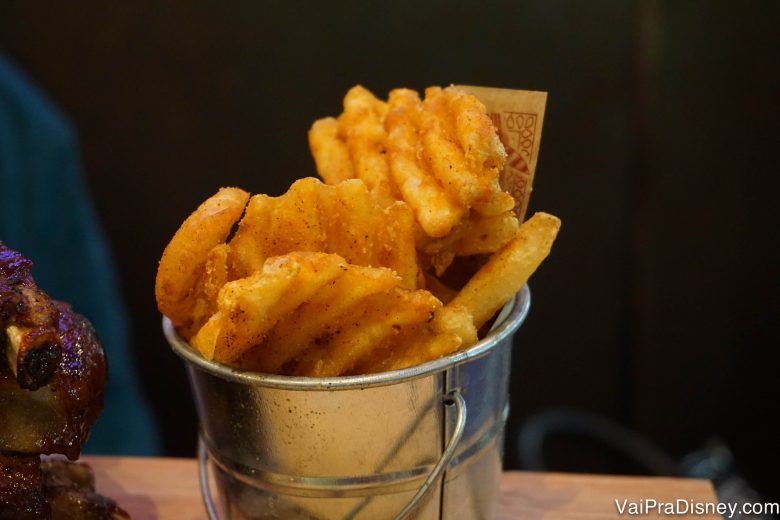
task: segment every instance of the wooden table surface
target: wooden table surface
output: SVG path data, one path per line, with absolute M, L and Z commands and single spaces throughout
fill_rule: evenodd
M 667 478 L 604 476 L 570 474 L 513 472 L 504 473 L 501 485 L 499 520 L 522 519 L 534 520 L 631 518 L 620 516 L 615 501 L 649 499 L 673 503 L 679 499 L 717 503 L 712 486 L 708 481 Z M 195 459 L 181 459 L 87 456 L 82 459 L 95 469 L 98 491 L 113 498 L 137 520 L 163 519 L 202 520 L 206 518 L 199 491 Z M 712 519 L 720 516 L 674 516 L 680 518 Z M 658 516 L 651 514 L 641 518 L 654 518 Z

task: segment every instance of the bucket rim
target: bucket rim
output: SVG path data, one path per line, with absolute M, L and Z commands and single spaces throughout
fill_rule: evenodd
M 402 369 L 384 372 L 349 376 L 319 377 L 288 376 L 245 371 L 206 359 L 179 336 L 168 316 L 162 316 L 162 329 L 171 349 L 190 367 L 194 367 L 227 381 L 261 387 L 292 390 L 343 390 L 360 389 L 384 386 L 400 383 L 424 377 L 441 372 L 484 356 L 504 340 L 512 335 L 526 319 L 532 298 L 527 283 L 501 310 L 497 319 L 487 336 L 470 347 L 425 363 Z

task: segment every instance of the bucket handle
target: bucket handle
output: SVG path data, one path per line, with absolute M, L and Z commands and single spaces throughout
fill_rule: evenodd
M 443 399 L 443 405 L 455 405 L 457 413 L 454 428 L 450 439 L 440 458 L 416 493 L 401 511 L 395 516 L 394 520 L 404 520 L 415 510 L 434 484 L 441 476 L 443 472 L 453 457 L 465 430 L 467 415 L 467 405 L 459 389 L 456 388 L 450 391 Z M 204 505 L 210 520 L 220 520 L 211 494 L 208 473 L 208 452 L 203 437 L 199 434 L 198 441 L 198 450 L 199 482 Z
M 459 389 L 455 388 L 449 392 L 442 402 L 446 405 L 455 405 L 457 412 L 455 426 L 449 442 L 442 454 L 439 460 L 418 491 L 401 511 L 396 516 L 394 520 L 404 520 L 416 508 L 435 482 L 439 479 L 445 469 L 453 457 L 465 430 L 467 415 L 467 408 L 466 403 Z

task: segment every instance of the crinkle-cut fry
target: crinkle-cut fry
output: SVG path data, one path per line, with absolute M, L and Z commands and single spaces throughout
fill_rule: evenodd
M 463 256 L 496 252 L 513 239 L 519 228 L 519 223 L 513 212 L 507 212 L 493 217 L 473 217 L 469 220 L 468 229 L 453 246 L 454 254 L 458 256 Z
M 452 333 L 457 335 L 461 341 L 461 348 L 465 348 L 470 346 L 477 342 L 477 328 L 474 323 L 474 319 L 469 309 L 456 303 L 446 305 L 435 312 L 430 324 L 431 330 L 437 334 L 447 334 Z
M 215 302 L 221 289 L 228 280 L 228 258 L 230 246 L 225 243 L 215 246 L 208 254 L 205 269 L 205 275 L 203 281 L 203 291 L 206 297 L 211 301 Z
M 222 317 L 222 323 L 213 352 L 215 360 L 225 363 L 235 363 L 248 349 L 262 344 L 271 330 L 276 324 L 319 291 L 325 285 L 342 274 L 347 266 L 342 257 L 324 253 L 294 252 L 283 256 L 268 258 L 261 272 L 246 278 L 230 282 L 223 287 L 218 298 L 218 312 Z
M 410 209 L 406 204 L 397 201 L 384 210 L 379 206 L 362 181 L 357 179 L 342 182 L 334 186 L 323 186 L 319 202 L 320 217 L 326 236 L 327 251 L 343 256 L 349 263 L 358 265 L 391 268 L 403 279 L 403 286 L 412 289 L 417 288 L 419 267 L 417 263 L 414 242 L 415 221 Z
M 258 272 L 254 275 L 227 283 L 222 289 L 218 298 L 218 310 L 192 338 L 189 343 L 206 358 L 228 363 L 240 357 L 246 349 L 252 346 L 254 332 L 249 329 L 253 326 L 259 330 L 265 330 L 274 324 L 268 324 L 266 318 L 291 284 L 300 268 L 298 264 L 291 262 L 275 265 L 272 270 Z M 243 321 L 252 320 L 240 334 L 231 332 L 242 317 Z M 256 296 L 252 301 L 247 296 Z
M 372 296 L 365 300 L 352 318 L 348 318 L 341 326 L 337 333 L 332 335 L 326 345 L 312 352 L 311 356 L 305 357 L 295 371 L 296 375 L 319 377 L 325 377 L 342 375 L 374 351 L 381 348 L 398 337 L 405 329 L 428 321 L 433 312 L 442 305 L 434 296 L 425 290 L 411 291 L 397 289 L 386 293 Z
M 456 115 L 455 123 L 456 133 L 459 143 L 464 151 L 467 163 L 476 170 L 487 170 L 487 175 L 496 175 L 503 167 L 507 154 L 487 113 L 485 106 L 474 96 L 454 87 L 447 87 L 444 91 L 450 111 Z
M 480 183 L 478 179 L 469 168 L 462 150 L 456 141 L 456 137 L 447 129 L 452 126 L 443 93 L 432 97 L 425 96 L 420 114 L 421 140 L 424 156 L 433 174 L 438 181 L 458 202 L 463 207 L 470 208 L 476 200 L 489 196 L 484 190 L 484 183 Z
M 410 367 L 430 361 L 473 345 L 477 340 L 477 331 L 473 324 L 473 319 L 468 310 L 460 306 L 445 306 L 435 310 L 433 319 L 428 323 L 421 324 L 414 328 L 410 328 L 389 347 L 378 349 L 362 359 L 350 373 L 373 373 Z
M 408 205 L 402 202 L 396 202 L 385 210 L 388 220 L 387 225 L 379 229 L 380 240 L 383 245 L 379 250 L 379 260 L 377 265 L 384 266 L 391 266 L 402 279 L 402 287 L 409 289 L 415 289 L 424 283 L 417 259 L 413 236 L 415 225 L 414 215 Z
M 455 203 L 450 194 L 426 171 L 420 158 L 419 139 L 419 120 L 420 100 L 416 92 L 406 89 L 394 89 L 389 95 L 387 116 L 385 120 L 385 128 L 387 132 L 387 150 L 391 176 L 403 198 L 412 208 L 418 221 L 429 237 L 440 237 L 446 235 L 463 216 L 464 208 Z
M 493 255 L 487 262 L 470 280 L 447 306 L 462 306 L 474 316 L 474 324 L 477 329 L 483 325 L 508 301 L 519 291 L 539 265 L 548 255 L 560 227 L 560 219 L 545 213 L 537 213 L 521 225 L 515 238 L 501 250 Z
M 423 105 L 424 118 L 429 126 L 437 131 L 437 137 L 423 135 L 423 144 L 427 143 L 426 151 L 432 166 L 439 164 L 434 170 L 443 186 L 458 193 L 465 206 L 487 217 L 513 210 L 515 203 L 511 195 L 503 191 L 499 182 L 499 174 L 504 165 L 507 154 L 489 117 L 483 104 L 475 97 L 455 87 L 445 89 L 431 88 L 426 91 L 426 99 Z M 467 177 L 461 178 L 456 174 L 466 172 Z
M 199 279 L 202 275 L 208 254 L 215 246 L 224 243 L 232 227 L 240 217 L 249 198 L 249 194 L 237 188 L 222 188 L 214 195 L 201 204 L 184 222 L 164 250 L 157 272 L 155 291 L 159 310 L 171 319 L 172 323 L 178 327 L 186 326 L 196 303 L 194 292 Z
M 347 180 L 335 185 L 327 185 L 314 178 L 306 178 L 295 182 L 288 192 L 278 197 L 257 195 L 252 198 L 235 235 L 230 243 L 229 272 L 231 279 L 243 278 L 261 269 L 266 258 L 296 251 L 316 251 L 337 254 L 344 257 L 348 263 L 393 269 L 403 277 L 405 287 L 417 288 L 419 268 L 416 261 L 414 245 L 414 231 L 416 224 L 410 208 L 404 202 L 395 202 L 384 210 L 368 190 L 364 182 L 358 179 Z
M 512 195 L 503 191 L 501 191 L 496 193 L 490 198 L 483 201 L 477 201 L 472 209 L 479 215 L 487 217 L 494 216 L 513 211 L 516 203 Z
M 419 325 L 409 329 L 392 344 L 385 348 L 377 349 L 359 363 L 347 374 L 367 374 L 397 370 L 414 366 L 433 360 L 456 351 L 461 347 L 462 340 L 454 333 L 437 334 L 432 331 L 429 326 Z
M 379 241 L 379 230 L 387 224 L 386 214 L 378 205 L 368 190 L 364 182 L 357 179 L 342 182 L 334 186 L 322 186 L 319 202 L 319 215 L 325 235 L 326 251 L 343 256 L 349 263 L 367 266 L 381 266 L 378 262 L 378 253 L 382 245 Z
M 269 335 L 266 346 L 249 351 L 242 361 L 242 368 L 268 373 L 280 373 L 285 365 L 312 347 L 321 343 L 337 329 L 342 318 L 351 316 L 354 307 L 364 299 L 374 294 L 387 292 L 401 284 L 401 279 L 389 269 L 348 265 L 344 273 L 324 286 L 308 301 L 302 304 L 293 315 L 279 322 Z
M 331 118 L 315 123 L 315 134 L 322 134 L 335 147 L 346 142 L 353 168 L 352 174 L 337 175 L 321 174 L 329 183 L 353 174 L 365 181 L 373 197 L 386 209 L 391 203 L 388 195 L 404 201 L 412 208 L 416 222 L 416 242 L 420 251 L 436 256 L 429 263 L 435 265 L 438 273 L 445 270 L 454 257 L 463 254 L 452 246 L 470 229 L 469 221 L 500 216 L 504 223 L 516 204 L 511 195 L 503 191 L 499 183 L 499 173 L 506 159 L 506 153 L 483 104 L 475 97 L 455 87 L 431 87 L 425 90 L 425 99 L 421 102 L 416 92 L 408 89 L 396 89 L 390 92 L 388 102 L 384 103 L 359 85 L 348 92 L 344 101 L 344 110 L 337 122 L 339 128 L 337 133 Z M 311 147 L 319 168 L 325 172 L 327 159 L 317 159 L 321 152 L 314 142 Z M 480 242 L 475 239 L 464 243 L 464 251 Z M 428 245 L 434 242 L 434 254 Z
M 218 292 L 228 280 L 227 261 L 229 246 L 223 243 L 212 248 L 207 255 L 203 272 L 197 283 L 192 297 L 195 301 L 191 313 L 191 318 L 186 324 L 179 327 L 179 332 L 183 337 L 189 338 L 202 327 L 205 322 L 216 312 Z
M 229 244 L 230 248 L 228 262 L 229 275 L 230 279 L 243 278 L 260 270 L 267 256 L 266 240 L 271 226 L 271 220 L 276 203 L 273 198 L 265 195 L 255 195 L 250 198 L 243 217 L 238 225 L 237 229 Z
M 393 351 L 373 365 L 361 367 L 366 373 L 370 373 L 397 370 L 418 365 L 452 353 L 461 348 L 462 341 L 455 333 L 435 334 L 425 330 L 413 338 L 409 338 L 409 342 L 401 349 Z
M 339 136 L 339 123 L 335 118 L 330 117 L 319 120 L 314 123 L 308 133 L 309 143 L 318 173 L 327 184 L 336 184 L 344 180 L 354 178 L 355 174 L 348 146 Z
M 270 197 L 266 195 L 256 195 L 252 197 L 246 211 L 230 244 L 231 262 L 231 278 L 239 278 L 247 276 L 261 268 L 266 258 L 285 254 L 294 251 L 326 251 L 325 234 L 321 227 L 319 214 L 316 210 L 321 189 L 324 185 L 315 178 L 304 178 L 295 182 L 284 195 L 277 197 Z
M 421 258 L 424 264 L 433 267 L 437 276 L 441 276 L 449 267 L 456 256 L 467 256 L 479 254 L 487 254 L 496 252 L 514 238 L 519 226 L 517 219 L 513 212 L 506 212 L 495 216 L 487 217 L 474 215 L 463 221 L 448 235 L 440 239 L 433 240 L 426 238 L 417 241 L 416 247 L 422 254 Z
M 371 92 L 360 86 L 355 86 L 346 94 L 344 101 L 344 111 L 339 120 L 354 166 L 355 176 L 363 180 L 380 205 L 386 207 L 399 199 L 390 178 L 386 155 L 385 133 L 383 123 L 387 108 L 385 103 L 377 99 Z

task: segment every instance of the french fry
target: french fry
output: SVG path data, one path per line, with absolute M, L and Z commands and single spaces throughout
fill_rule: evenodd
M 239 358 L 248 348 L 261 339 L 264 332 L 276 322 L 268 319 L 271 311 L 293 281 L 299 269 L 297 264 L 289 262 L 284 264 L 274 266 L 273 270 L 259 272 L 252 276 L 227 283 L 222 289 L 218 298 L 218 310 L 195 335 L 190 341 L 191 345 L 207 359 L 213 359 L 225 363 L 230 363 Z
M 484 106 L 474 97 L 455 87 L 425 89 L 425 99 L 421 101 L 416 92 L 406 89 L 396 89 L 390 92 L 388 102 L 384 103 L 361 86 L 348 91 L 344 101 L 344 111 L 334 125 L 333 119 L 322 119 L 313 125 L 310 136 L 320 137 L 310 143 L 318 170 L 326 182 L 335 184 L 348 175 L 348 168 L 340 166 L 336 175 L 333 156 L 344 157 L 343 150 L 348 148 L 354 176 L 364 180 L 374 198 L 385 208 L 389 207 L 392 197 L 404 201 L 411 207 L 419 229 L 415 241 L 422 262 L 431 264 L 440 275 L 457 256 L 498 251 L 514 234 L 509 225 L 515 203 L 511 195 L 503 191 L 499 183 L 499 175 L 507 155 Z M 322 150 L 342 150 L 327 154 Z
M 417 336 L 408 338 L 406 342 L 400 344 L 400 348 L 389 352 L 379 361 L 371 365 L 366 364 L 361 367 L 363 373 L 372 373 L 395 370 L 412 367 L 454 352 L 462 346 L 462 340 L 454 333 L 434 334 L 424 328 Z
M 213 247 L 207 255 L 203 271 L 196 284 L 193 293 L 194 304 L 190 312 L 190 318 L 186 324 L 181 324 L 180 328 L 186 336 L 191 336 L 217 311 L 217 298 L 220 290 L 228 280 L 227 258 L 229 246 L 224 243 Z
M 454 254 L 458 256 L 467 256 L 496 252 L 513 239 L 518 230 L 519 224 L 514 214 L 510 211 L 506 211 L 495 216 L 489 217 L 479 217 L 473 218 L 469 221 L 467 230 L 461 233 L 457 240 L 453 245 Z
M 325 118 L 315 122 L 309 132 L 309 143 L 319 175 L 329 184 L 337 184 L 344 180 L 354 178 L 355 174 L 347 145 L 338 137 L 339 125 L 335 118 Z
M 344 101 L 344 112 L 340 118 L 342 128 L 347 128 L 343 133 L 353 161 L 355 174 L 359 179 L 363 180 L 378 202 L 384 207 L 391 205 L 396 199 L 394 186 L 390 180 L 388 167 L 385 157 L 385 135 L 382 122 L 387 110 L 386 104 L 378 100 L 371 92 L 360 86 L 355 86 L 346 94 Z
M 196 285 L 203 272 L 208 254 L 215 246 L 224 243 L 232 227 L 240 217 L 249 198 L 249 194 L 237 188 L 223 188 L 203 203 L 186 219 L 165 249 L 159 264 L 155 286 L 155 293 L 160 311 L 171 319 L 175 325 L 181 327 L 190 324 L 192 311 L 201 296 L 196 291 Z
M 388 269 L 363 267 L 349 264 L 342 275 L 324 286 L 308 301 L 301 305 L 299 309 L 287 319 L 280 321 L 268 337 L 267 345 L 262 348 L 255 349 L 241 361 L 245 369 L 269 373 L 280 373 L 285 365 L 299 356 L 306 350 L 320 343 L 338 329 L 342 317 L 351 315 L 355 306 L 371 295 L 387 292 L 400 285 L 401 279 Z
M 391 175 L 405 201 L 412 207 L 421 226 L 430 237 L 441 237 L 449 233 L 453 227 L 463 217 L 464 209 L 453 201 L 450 194 L 426 172 L 419 157 L 418 142 L 420 101 L 416 92 L 406 89 L 397 89 L 390 92 L 388 104 L 390 108 L 384 125 L 388 135 L 387 144 Z
M 338 376 L 346 372 L 376 349 L 382 348 L 409 327 L 427 322 L 435 309 L 441 306 L 440 302 L 427 291 L 412 291 L 396 290 L 389 293 L 379 294 L 368 299 L 362 305 L 362 309 L 343 324 L 338 333 L 333 335 L 328 343 L 302 362 L 294 374 L 318 377 Z
M 477 328 L 475 327 L 473 314 L 465 307 L 456 303 L 454 304 L 449 304 L 437 310 L 431 322 L 431 329 L 434 333 L 441 334 L 448 334 L 452 333 L 458 336 L 461 341 L 461 346 L 467 347 L 477 342 Z
M 456 87 L 426 89 L 423 101 L 413 90 L 395 89 L 385 103 L 360 85 L 346 93 L 342 115 L 316 121 L 309 131 L 309 144 L 322 182 L 312 178 L 300 179 L 282 196 L 250 195 L 238 189 L 223 189 L 199 207 L 184 223 L 162 256 L 156 284 L 158 304 L 180 333 L 207 359 L 263 373 L 325 377 L 408 368 L 467 348 L 478 341 L 477 332 L 523 285 L 549 252 L 561 224 L 557 218 L 540 212 L 520 226 L 514 212 L 515 200 L 499 185 L 499 175 L 508 157 L 482 102 Z M 226 237 L 244 212 L 230 242 Z
M 406 330 L 404 336 L 397 338 L 396 343 L 388 347 L 376 349 L 356 365 L 354 373 L 373 373 L 406 368 L 436 359 L 472 345 L 477 341 L 477 334 L 471 314 L 464 308 L 459 306 L 445 306 L 437 309 L 431 321 Z
M 215 359 L 228 363 L 235 362 L 251 347 L 261 344 L 277 322 L 313 296 L 322 287 L 340 275 L 346 266 L 344 260 L 340 257 L 323 253 L 297 252 L 280 257 L 273 257 L 266 261 L 262 271 L 249 277 L 227 283 L 220 292 L 218 299 L 218 311 L 215 316 L 220 322 L 218 333 L 214 334 L 210 327 L 208 339 L 216 339 L 216 346 L 205 344 L 206 336 L 199 338 L 200 334 L 195 336 L 193 343 L 201 352 L 212 352 Z
M 229 246 L 229 274 L 231 279 L 243 278 L 261 269 L 266 259 L 296 251 L 326 252 L 341 255 L 349 263 L 358 265 L 391 268 L 401 276 L 405 287 L 412 289 L 418 286 L 419 270 L 415 254 L 414 237 L 415 220 L 410 208 L 404 202 L 394 202 L 387 208 L 382 208 L 361 180 L 353 179 L 331 186 L 311 177 L 295 181 L 286 194 L 276 197 L 257 195 L 253 196 Z
M 463 151 L 459 146 L 453 133 L 449 130 L 452 126 L 446 106 L 446 100 L 442 93 L 432 96 L 426 96 L 420 115 L 421 121 L 421 140 L 424 153 L 433 174 L 440 184 L 446 188 L 456 197 L 458 202 L 465 208 L 470 208 L 475 201 L 482 197 L 487 197 L 477 178 L 468 166 Z
M 519 291 L 539 265 L 547 256 L 560 227 L 560 219 L 545 213 L 537 213 L 521 225 L 515 238 L 500 251 L 492 256 L 447 306 L 463 306 L 473 317 L 477 330 L 490 319 L 497 311 Z
M 295 182 L 285 194 L 279 197 L 270 197 L 266 195 L 256 195 L 252 197 L 246 211 L 230 244 L 230 259 L 232 278 L 244 277 L 261 269 L 266 258 L 285 254 L 294 251 L 325 251 L 325 234 L 320 225 L 320 219 L 316 209 L 322 184 L 312 178 L 306 178 Z
M 464 152 L 467 162 L 471 168 L 483 171 L 483 175 L 493 176 L 503 164 L 507 154 L 490 119 L 487 115 L 484 105 L 473 96 L 467 94 L 461 90 L 451 87 L 444 90 L 450 113 L 456 114 L 455 121 L 455 131 L 459 142 Z
M 423 279 L 418 265 L 413 236 L 413 230 L 415 226 L 414 216 L 408 206 L 401 202 L 396 202 L 386 210 L 388 221 L 386 226 L 379 228 L 380 241 L 384 244 L 394 244 L 393 247 L 376 248 L 379 254 L 377 265 L 392 267 L 395 272 L 402 278 L 402 288 L 413 289 L 419 287 Z

